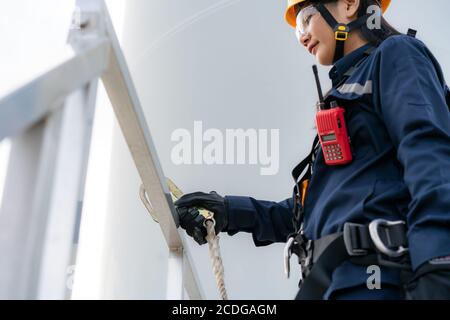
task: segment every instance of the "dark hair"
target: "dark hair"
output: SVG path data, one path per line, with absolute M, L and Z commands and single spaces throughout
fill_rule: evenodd
M 392 36 L 402 34 L 388 23 L 386 19 L 381 15 L 381 28 L 372 30 L 368 28 L 367 24 L 364 24 L 360 29 L 362 36 L 371 44 L 377 46 L 382 42 L 388 38 Z M 360 0 L 360 5 L 358 11 L 358 17 L 368 14 L 368 7 L 375 5 L 380 7 L 380 0 Z M 326 3 L 332 3 L 340 0 L 310 0 L 309 2 L 314 4 L 319 2 Z M 297 8 L 300 9 L 300 7 Z

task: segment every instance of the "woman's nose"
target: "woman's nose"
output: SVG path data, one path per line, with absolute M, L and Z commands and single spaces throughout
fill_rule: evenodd
M 309 42 L 311 38 L 309 33 L 304 33 L 306 34 L 301 35 L 300 40 L 301 44 L 305 47 L 307 47 Z

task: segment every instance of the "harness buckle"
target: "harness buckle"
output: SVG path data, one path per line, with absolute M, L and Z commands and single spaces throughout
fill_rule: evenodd
M 355 237 L 356 233 L 355 232 L 356 228 L 364 228 L 365 226 L 360 224 L 352 223 L 348 222 L 344 224 L 343 233 L 345 247 L 348 254 L 353 257 L 360 256 L 364 256 L 368 254 L 368 250 L 355 248 L 354 244 L 355 243 L 351 240 L 356 238 Z
M 403 221 L 389 221 L 382 219 L 378 219 L 373 221 L 369 224 L 369 232 L 373 242 L 376 248 L 382 253 L 387 256 L 391 258 L 398 258 L 402 256 L 407 253 L 410 249 L 400 246 L 395 250 L 388 248 L 384 243 L 381 238 L 379 231 L 380 227 L 390 227 L 398 225 L 403 225 L 407 224 Z
M 348 39 L 349 33 L 350 31 L 348 26 L 344 24 L 338 24 L 334 30 L 335 34 L 335 39 L 338 41 L 345 41 Z

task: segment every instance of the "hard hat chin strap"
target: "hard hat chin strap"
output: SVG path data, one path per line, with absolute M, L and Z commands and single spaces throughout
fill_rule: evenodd
M 368 21 L 369 15 L 364 15 L 353 21 L 349 24 L 338 23 L 336 20 L 326 7 L 322 3 L 318 3 L 314 5 L 320 13 L 327 23 L 328 23 L 335 33 L 336 45 L 335 53 L 333 63 L 339 60 L 344 56 L 344 52 L 345 42 L 348 38 L 350 32 L 354 30 L 359 29 Z

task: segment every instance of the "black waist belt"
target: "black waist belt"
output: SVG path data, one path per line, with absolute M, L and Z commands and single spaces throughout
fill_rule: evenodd
M 305 243 L 304 239 L 296 239 L 294 246 L 299 245 L 292 252 L 306 251 L 301 256 L 300 262 L 305 278 L 300 284 L 301 289 L 296 298 L 303 300 L 321 300 L 330 285 L 333 271 L 345 261 L 350 261 L 358 265 L 370 265 L 374 264 L 401 269 L 410 269 L 410 265 L 408 252 L 407 229 L 403 221 L 392 222 L 380 219 L 372 222 L 368 225 L 345 223 L 343 232 L 333 234 L 314 241 L 306 241 L 307 245 L 300 245 Z

